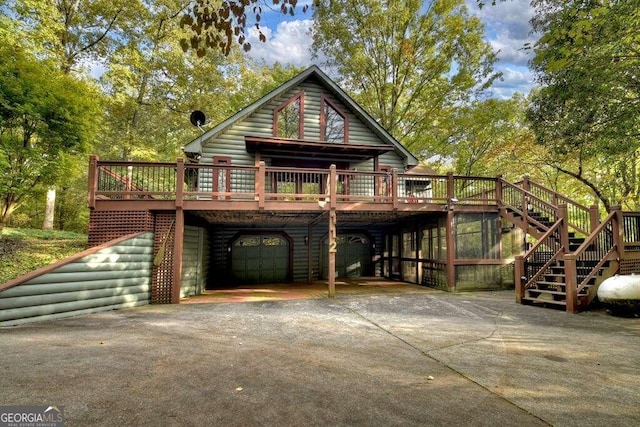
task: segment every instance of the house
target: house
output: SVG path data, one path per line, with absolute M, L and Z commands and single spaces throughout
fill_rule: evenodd
M 200 260 L 196 263 L 182 261 L 183 275 L 178 275 L 174 259 L 163 277 L 172 277 L 172 295 L 156 295 L 162 302 L 196 294 L 199 290 L 243 283 L 304 282 L 329 278 L 333 270 L 336 277 L 380 276 L 451 289 L 499 289 L 513 285 L 513 256 L 522 251 L 522 237 L 518 229 L 504 228 L 496 206 L 486 203 L 486 192 L 495 189 L 494 178 L 449 182 L 446 176 L 411 172 L 421 168 L 419 161 L 315 65 L 184 146 L 187 163 L 178 165 L 184 178 L 181 206 L 154 207 L 163 197 L 155 192 L 146 192 L 145 211 L 131 210 L 131 219 L 117 219 L 122 228 L 107 226 L 115 214 L 126 215 L 122 209 L 109 207 L 125 205 L 124 200 L 94 200 L 89 233 L 91 244 L 103 243 L 130 231 L 147 229 L 147 221 L 155 222 L 157 235 L 164 236 L 173 225 L 184 258 Z M 105 180 L 111 179 L 116 186 L 121 184 L 113 176 L 128 177 L 126 169 L 108 163 L 101 163 Z M 451 247 L 456 239 L 461 250 L 456 271 L 447 273 L 447 246 Z M 473 196 L 477 202 L 454 206 L 446 195 L 449 183 L 461 188 L 455 197 Z M 453 235 L 447 223 L 456 212 L 460 233 Z M 104 181 L 98 182 L 98 195 L 108 196 Z M 140 176 L 134 176 L 135 190 L 144 187 Z
M 38 316 L 82 310 L 109 309 L 147 303 L 174 303 L 204 291 L 246 284 L 326 281 L 330 296 L 335 292 L 336 279 L 352 277 L 381 277 L 454 291 L 503 289 L 515 286 L 517 302 L 559 306 L 574 313 L 594 299 L 597 284 L 614 273 L 640 272 L 640 214 L 615 209 L 600 221 L 597 206 L 587 207 L 527 179 L 512 184 L 501 177 L 439 175 L 428 169 L 315 65 L 297 76 L 191 141 L 184 148 L 185 158 L 169 163 L 113 162 L 91 157 L 89 169 L 89 250 L 72 260 L 16 280 L 0 286 L 0 307 L 11 307 L 0 320 L 11 322 L 23 315 Z M 533 236 L 534 245 L 525 249 L 525 235 Z M 82 305 L 72 294 L 83 291 Z M 48 304 L 42 305 L 41 293 L 48 293 Z

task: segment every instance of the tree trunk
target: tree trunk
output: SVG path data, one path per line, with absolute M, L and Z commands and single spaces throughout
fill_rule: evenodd
M 51 230 L 53 229 L 55 209 L 56 189 L 52 187 L 48 189 L 46 197 L 46 202 L 44 218 L 43 226 L 43 230 Z

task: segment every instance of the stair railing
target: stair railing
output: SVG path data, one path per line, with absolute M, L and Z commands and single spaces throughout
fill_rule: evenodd
M 558 221 L 559 217 L 558 212 L 558 206 L 551 204 L 528 191 L 501 178 L 498 183 L 501 187 L 499 193 L 501 200 L 498 201 L 505 207 L 512 210 L 517 214 L 522 216 L 524 222 L 533 226 L 542 231 L 547 231 L 550 226 L 539 221 L 530 215 L 534 212 L 541 215 L 547 217 L 552 224 Z
M 573 313 L 577 312 L 579 304 L 578 297 L 579 293 L 588 285 L 590 280 L 596 277 L 603 266 L 608 261 L 620 258 L 620 251 L 623 245 L 620 225 L 622 216 L 620 207 L 612 207 L 611 212 L 584 241 L 576 251 L 565 255 L 565 270 L 567 311 Z
M 534 212 L 545 215 L 554 223 L 558 218 L 557 208 L 562 205 L 567 205 L 566 229 L 582 236 L 587 236 L 599 225 L 599 213 L 597 203 L 588 208 L 546 187 L 531 181 L 527 178 L 515 183 L 511 183 L 501 178 L 498 181 L 501 187 L 500 195 L 502 204 L 520 214 L 527 221 L 538 228 L 546 231 L 548 227 L 532 218 L 529 218 L 529 213 Z M 528 209 L 521 209 L 524 205 Z
M 560 218 L 544 233 L 530 249 L 523 254 L 515 257 L 515 270 L 516 300 L 520 304 L 527 288 L 533 287 L 548 269 L 562 259 L 566 249 L 566 241 L 562 238 L 564 218 Z
M 567 206 L 568 216 L 567 224 L 570 229 L 580 235 L 587 236 L 599 225 L 599 213 L 597 204 L 587 207 L 557 192 L 538 183 L 531 181 L 525 177 L 519 184 L 524 189 L 550 204 L 556 206 L 563 204 Z

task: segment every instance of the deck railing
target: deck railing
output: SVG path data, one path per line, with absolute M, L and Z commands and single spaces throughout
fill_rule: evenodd
M 182 163 L 182 159 L 175 163 L 157 163 L 100 161 L 92 156 L 89 177 L 89 203 L 93 208 L 96 200 L 230 200 L 320 202 L 329 200 L 332 188 L 336 203 L 350 203 L 357 202 L 390 204 L 413 203 L 476 205 L 497 205 L 496 178 L 428 174 L 420 175 L 403 173 L 348 170 L 335 170 L 335 183 L 331 179 L 331 169 L 307 169 L 260 166 L 248 166 Z

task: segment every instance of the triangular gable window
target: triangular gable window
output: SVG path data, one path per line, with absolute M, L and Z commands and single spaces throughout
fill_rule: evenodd
M 334 143 L 348 143 L 348 120 L 346 115 L 323 93 L 321 100 L 321 115 L 320 119 L 321 127 L 321 140 L 324 141 Z
M 274 110 L 273 131 L 273 135 L 276 137 L 291 139 L 304 139 L 303 118 L 303 93 L 300 93 L 290 98 Z

